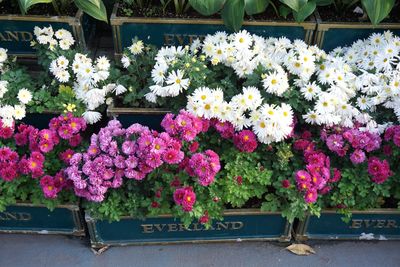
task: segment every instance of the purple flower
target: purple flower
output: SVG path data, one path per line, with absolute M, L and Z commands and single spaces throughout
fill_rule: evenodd
M 328 147 L 331 151 L 336 152 L 343 148 L 344 141 L 342 136 L 337 134 L 332 134 L 334 135 L 330 135 L 326 140 L 326 143 Z
M 351 160 L 353 164 L 359 164 L 365 161 L 366 160 L 366 156 L 364 152 L 362 150 L 358 149 L 357 149 L 351 154 L 350 159 Z

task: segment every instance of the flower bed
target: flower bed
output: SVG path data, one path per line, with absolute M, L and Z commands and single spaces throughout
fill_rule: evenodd
M 69 160 L 75 152 L 79 151 L 82 140 L 81 133 L 86 129 L 86 122 L 81 118 L 76 118 L 69 114 L 51 119 L 49 128 L 40 130 L 24 124 L 19 125 L 17 130 L 2 126 L 0 138 L 0 188 L 2 193 L 0 197 L 0 231 L 11 233 L 32 233 L 84 235 L 83 220 L 79 207 L 79 200 L 71 191 L 71 183 L 67 180 L 62 168 L 67 165 Z
M 244 31 L 232 34 L 219 32 L 189 46 L 156 48 L 137 39 L 124 52 L 120 67 L 102 57 L 92 61 L 89 56 L 69 48 L 62 48 L 63 37 L 49 29 L 38 29 L 38 51 L 49 71 L 47 75 L 56 77 L 52 85 L 67 93 L 75 107 L 66 104 L 65 111 L 72 110 L 78 118 L 69 113 L 52 120 L 49 129 L 35 130 L 28 126 L 13 126 L 18 120 L 14 102 L 8 104 L 9 99 L 28 102 L 45 92 L 32 90 L 33 97 L 10 81 L 5 93 L 15 96 L 6 100 L 1 115 L 4 124 L 1 133 L 11 150 L 28 142 L 39 143 L 28 150 L 18 149 L 3 159 L 6 171 L 1 174 L 5 186 L 10 186 L 9 180 L 22 181 L 16 177 L 32 176 L 27 183 L 48 198 L 55 198 L 60 188 L 56 186 L 60 177 L 65 178 L 69 194 L 81 198 L 92 227 L 91 235 L 94 244 L 122 244 L 143 241 L 142 236 L 135 236 L 136 230 L 129 233 L 125 241 L 121 235 L 110 236 L 110 231 L 123 225 L 140 225 L 140 219 L 161 217 L 166 214 L 180 220 L 183 230 L 195 224 L 209 230 L 226 217 L 224 211 L 235 209 L 256 209 L 269 214 L 281 213 L 283 222 L 291 224 L 295 219 L 305 220 L 324 213 L 325 209 L 336 209 L 344 220 L 350 220 L 353 211 L 396 207 L 400 199 L 399 167 L 400 143 L 399 67 L 400 39 L 391 33 L 374 34 L 368 39 L 358 41 L 350 47 L 336 49 L 329 53 L 298 40 L 293 42 L 285 38 L 263 38 Z M 119 108 L 164 108 L 172 111 L 164 115 L 156 131 L 131 119 L 123 124 L 114 118 L 79 146 L 81 133 L 86 127 L 86 121 L 95 122 L 105 104 Z M 13 192 L 13 198 L 23 198 L 19 189 Z M 33 169 L 22 168 L 26 160 Z M 13 67 L 5 67 L 5 78 Z M 163 236 L 162 240 L 175 240 L 171 237 Z M 68 145 L 77 148 L 66 151 Z M 14 128 L 18 129 L 12 142 Z M 35 179 L 41 177 L 40 187 Z M 181 237 L 191 241 L 193 236 Z M 63 150 L 54 149 L 60 144 Z M 7 110 L 15 112 L 10 117 Z

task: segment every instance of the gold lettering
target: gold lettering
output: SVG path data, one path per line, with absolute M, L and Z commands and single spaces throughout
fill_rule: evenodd
M 185 40 L 184 36 L 180 35 L 176 35 L 176 39 L 177 39 L 179 44 L 182 45 L 185 43 L 184 40 L 185 42 L 184 38 Z
M 376 223 L 375 228 L 384 228 L 385 226 L 385 224 L 386 220 L 377 220 L 377 225 Z
M 9 38 L 10 42 L 13 38 L 15 41 L 19 41 L 18 32 L 5 31 L 5 32 Z
M 358 219 L 353 219 L 350 228 L 361 228 L 362 224 L 362 220 Z
M 376 222 L 376 220 L 364 220 L 365 227 L 368 228 L 372 227 Z
M 20 216 L 19 220 L 22 221 L 29 221 L 33 218 L 32 217 L 30 213 L 28 213 L 23 212 L 19 214 Z
M 182 224 L 178 224 L 179 230 L 180 231 L 191 231 L 191 229 L 187 228 Z
M 387 223 L 386 228 L 398 228 L 396 220 L 388 220 Z
M 7 40 L 3 34 L 1 32 L 0 34 L 0 41 L 8 41 L 10 40 Z
M 217 222 L 216 225 L 216 229 L 218 230 L 222 230 L 223 227 L 226 231 L 227 230 L 229 229 L 229 223 L 228 221 L 225 225 L 223 222 Z
M 16 220 L 16 221 L 18 220 L 18 216 L 17 213 L 5 212 L 6 216 L 11 220 Z
M 166 224 L 154 224 L 154 227 L 160 232 L 164 231 L 163 230 L 166 226 Z
M 33 36 L 31 32 L 21 31 L 20 33 L 21 39 L 22 41 L 26 41 L 28 42 L 32 40 L 33 40 Z
M 171 46 L 175 45 L 174 39 L 174 35 L 172 34 L 164 34 L 164 45 Z
M 0 214 L 0 220 L 8 220 L 23 221 L 27 221 L 31 220 L 31 214 L 23 212 L 19 213 L 13 212 L 3 212 L 1 213 Z
M 189 44 L 194 43 L 192 42 L 200 37 L 196 35 L 188 35 L 189 40 Z
M 178 225 L 176 224 L 168 224 L 168 232 L 173 232 L 178 231 Z
M 150 233 L 154 233 L 153 226 L 152 224 L 142 224 L 141 226 L 143 229 L 142 233 L 147 233 L 145 234 Z
M 231 229 L 234 230 L 238 230 L 242 228 L 243 228 L 244 224 L 243 222 L 231 222 L 231 227 L 232 225 Z

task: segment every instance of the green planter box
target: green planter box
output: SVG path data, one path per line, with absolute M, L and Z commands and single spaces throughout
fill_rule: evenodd
M 113 32 L 114 45 L 115 51 L 117 57 L 121 54 L 124 48 L 130 46 L 133 38 L 136 36 L 145 42 L 160 46 L 166 45 L 171 46 L 185 45 L 190 43 L 197 38 L 201 38 L 209 34 L 213 34 L 217 31 L 228 31 L 221 20 L 215 19 L 177 19 L 155 18 L 143 18 L 121 17 L 117 17 L 118 3 L 114 7 L 110 20 Z M 302 23 L 290 22 L 256 21 L 245 21 L 242 27 L 251 33 L 266 37 L 280 37 L 284 36 L 290 39 L 301 39 L 310 44 L 313 40 L 313 35 L 316 28 L 316 24 L 314 20 Z
M 363 39 L 368 38 L 371 34 L 375 32 L 382 33 L 387 30 L 393 31 L 395 35 L 400 35 L 400 23 L 383 23 L 376 26 L 369 23 L 356 23 L 324 22 L 316 11 L 317 24 L 317 28 L 315 36 L 315 44 L 326 51 L 330 51 L 340 46 L 349 46 L 359 39 Z
M 49 234 L 59 234 L 79 236 L 84 236 L 85 234 L 83 223 L 83 219 L 78 205 L 63 205 L 56 207 L 52 212 L 43 206 L 24 203 L 20 203 L 14 205 L 8 206 L 4 212 L 0 212 L 0 233 L 26 233 Z
M 94 29 L 92 26 L 93 22 L 89 17 L 79 10 L 75 17 L 63 16 L 56 16 L 50 17 L 30 15 L 25 16 L 19 15 L 0 15 L 0 47 L 8 49 L 9 54 L 21 57 L 34 57 L 35 50 L 30 46 L 30 42 L 35 38 L 34 33 L 34 26 L 43 27 L 47 27 L 51 25 L 55 31 L 62 28 L 72 32 L 77 44 L 86 49 L 86 40 L 88 40 Z
M 107 109 L 107 114 L 109 118 L 116 118 L 120 121 L 124 128 L 126 128 L 135 123 L 138 123 L 147 126 L 151 129 L 158 131 L 163 130 L 160 124 L 165 115 L 166 114 L 171 112 L 166 109 L 156 108 L 117 108 L 112 106 Z
M 353 211 L 353 215 L 350 221 L 346 223 L 341 219 L 342 215 L 337 213 L 334 211 L 322 211 L 320 218 L 314 216 L 310 216 L 304 221 L 299 224 L 297 228 L 296 235 L 296 240 L 319 239 L 330 239 L 339 240 L 343 239 L 348 240 L 400 240 L 400 210 L 392 209 L 377 210 L 359 211 Z
M 291 225 L 278 213 L 261 212 L 258 210 L 230 210 L 225 212 L 224 220 L 219 222 L 215 222 L 211 228 L 207 230 L 199 223 L 193 223 L 189 228 L 185 228 L 179 221 L 168 215 L 141 220 L 130 217 L 124 217 L 118 222 L 112 222 L 95 220 L 87 213 L 85 217 L 89 232 L 91 243 L 93 248 L 101 248 L 107 246 L 117 246 L 147 244 L 164 243 L 189 243 L 206 242 L 229 241 L 249 241 L 272 240 L 285 242 L 291 240 Z
M 34 126 L 36 128 L 41 129 L 45 129 L 49 127 L 49 123 L 51 119 L 60 115 L 59 113 L 43 112 L 45 113 L 27 113 L 25 117 L 20 121 L 25 124 Z

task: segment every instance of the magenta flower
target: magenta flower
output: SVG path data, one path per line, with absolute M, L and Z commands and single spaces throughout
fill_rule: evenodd
M 304 150 L 309 146 L 310 142 L 310 141 L 302 139 L 298 139 L 300 140 L 296 140 L 293 145 L 294 149 L 297 150 L 303 151 Z
M 163 161 L 169 164 L 176 164 L 180 163 L 183 159 L 184 157 L 184 153 L 181 151 L 173 149 L 167 149 L 163 155 L 162 156 Z
M 185 192 L 186 192 L 185 188 L 179 188 L 175 190 L 173 197 L 176 204 L 177 205 L 182 205 L 184 196 L 185 196 Z
M 183 211 L 188 212 L 192 211 L 194 205 L 196 201 L 196 196 L 194 192 L 193 192 L 191 188 L 190 190 L 185 190 L 185 194 L 183 198 L 182 205 L 182 207 Z
M 13 164 L 6 167 L 4 165 L 0 170 L 0 178 L 4 180 L 5 181 L 9 182 L 13 180 L 18 177 L 17 169 L 15 164 Z
M 332 134 L 326 139 L 326 143 L 328 147 L 331 151 L 337 152 L 338 150 L 342 149 L 344 144 L 343 137 L 340 135 L 336 134 Z
M 58 131 L 57 131 L 59 135 L 62 139 L 68 140 L 68 139 L 72 138 L 73 134 L 73 131 L 69 125 L 61 125 L 58 129 Z
M 254 152 L 254 151 L 257 147 L 257 140 L 256 136 L 253 132 L 253 131 L 248 130 L 244 130 L 236 134 L 235 134 L 233 138 L 234 144 L 240 151 L 249 153 Z
M 362 150 L 358 149 L 357 149 L 351 154 L 350 159 L 351 160 L 353 164 L 359 164 L 365 161 L 366 160 L 366 156 L 364 152 Z
M 74 135 L 67 141 L 69 141 L 69 145 L 72 147 L 77 147 L 80 143 L 81 145 L 82 139 L 81 135 L 77 134 L 75 135 Z
M 310 191 L 307 191 L 304 197 L 306 203 L 315 203 L 318 197 L 318 195 L 317 191 L 313 190 L 308 190 Z
M 307 182 L 311 181 L 311 176 L 308 172 L 303 170 L 300 170 L 296 172 L 296 181 L 301 182 Z
M 159 154 L 153 153 L 148 155 L 145 161 L 146 164 L 152 168 L 154 168 L 154 169 L 161 166 L 163 163 L 162 159 L 161 161 L 161 155 Z
M 210 219 L 207 211 L 205 211 L 203 215 L 199 218 L 199 222 L 200 224 L 204 224 L 208 223 Z
M 380 184 L 386 181 L 392 174 L 389 164 L 386 160 L 382 160 L 382 161 L 375 157 L 371 157 L 368 161 L 368 172 L 372 177 L 372 181 L 378 184 Z
M 54 142 L 53 144 L 52 142 L 47 140 L 44 140 L 42 141 L 38 144 L 39 146 L 40 151 L 44 153 L 47 153 L 53 150 L 54 146 Z
M 283 188 L 289 188 L 291 185 L 290 181 L 286 179 L 284 181 L 283 179 L 281 183 Z

